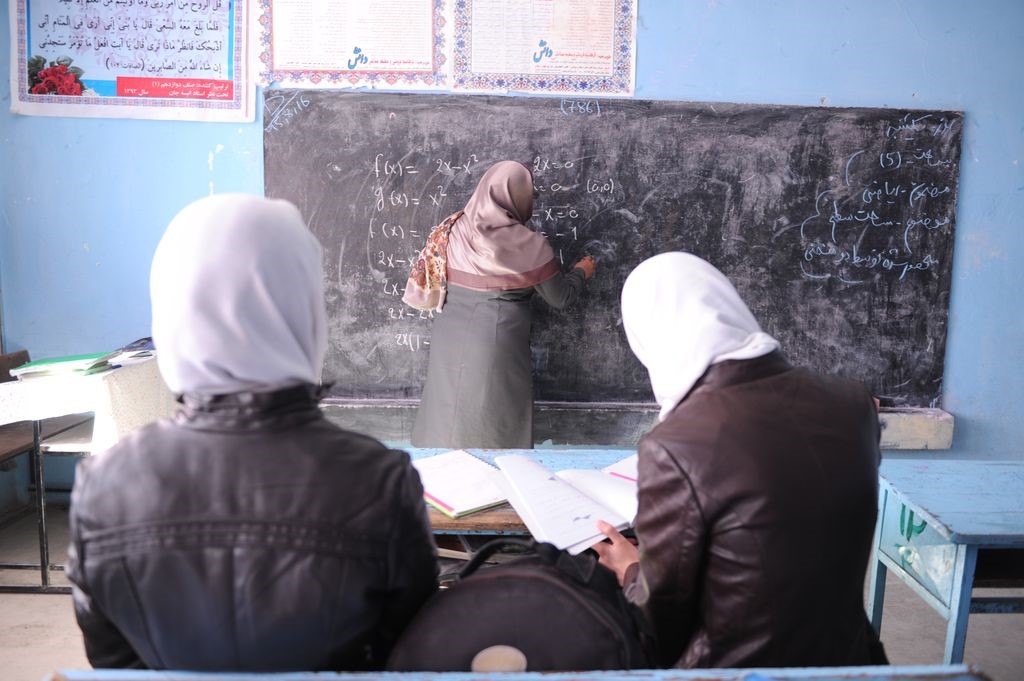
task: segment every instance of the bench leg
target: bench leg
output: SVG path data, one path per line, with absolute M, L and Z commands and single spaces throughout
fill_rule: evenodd
M 959 544 L 957 548 L 949 615 L 947 625 L 945 647 L 943 659 L 944 664 L 958 664 L 962 662 L 967 633 L 968 619 L 970 611 L 973 581 L 977 558 L 978 547 Z

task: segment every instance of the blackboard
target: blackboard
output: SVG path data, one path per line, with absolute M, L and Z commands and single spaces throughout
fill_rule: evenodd
M 667 250 L 687 250 L 707 259 L 729 275 L 763 327 L 779 339 L 793 363 L 864 380 L 875 393 L 900 406 L 938 406 L 942 385 L 963 114 L 949 111 L 747 105 L 660 101 L 389 94 L 270 89 L 265 92 L 265 194 L 294 201 L 325 248 L 326 293 L 330 322 L 330 344 L 325 371 L 335 397 L 410 399 L 419 396 L 429 350 L 430 315 L 405 307 L 400 299 L 410 262 L 433 225 L 463 206 L 486 167 L 502 159 L 518 159 L 532 168 L 540 191 L 531 226 L 544 232 L 567 268 L 584 254 L 593 254 L 601 264 L 583 299 L 570 310 L 555 313 L 534 299 L 533 356 L 537 399 L 580 402 L 651 402 L 647 373 L 630 352 L 621 326 L 619 295 L 624 278 L 642 259 Z

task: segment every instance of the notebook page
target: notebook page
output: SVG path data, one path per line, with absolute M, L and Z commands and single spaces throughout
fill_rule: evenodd
M 609 475 L 636 483 L 638 479 L 638 455 L 634 454 L 601 469 L 601 470 Z
M 615 477 L 601 470 L 591 469 L 572 469 L 558 472 L 556 475 L 587 496 L 598 501 L 632 524 L 636 516 L 638 503 L 636 482 L 628 480 L 622 477 Z
M 495 460 L 515 494 L 509 500 L 525 522 L 529 516 L 536 524 L 540 532 L 531 531 L 536 538 L 549 542 L 560 548 L 573 546 L 592 538 L 595 543 L 604 537 L 596 529 L 597 520 L 602 519 L 616 526 L 628 525 L 626 519 L 570 486 L 543 466 L 522 455 L 498 456 Z
M 454 517 L 502 503 L 506 499 L 495 484 L 494 478 L 500 474 L 494 467 L 463 450 L 455 450 L 414 460 L 413 465 L 419 473 L 424 490 L 424 496 L 427 501 L 447 515 Z

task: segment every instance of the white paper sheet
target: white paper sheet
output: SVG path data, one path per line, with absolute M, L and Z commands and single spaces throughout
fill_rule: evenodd
M 472 0 L 455 6 L 454 68 L 453 79 L 456 89 L 491 92 L 522 91 L 611 95 L 631 95 L 634 89 L 635 67 L 636 0 Z
M 522 455 L 507 455 L 494 458 L 509 487 L 509 501 L 519 514 L 536 540 L 549 542 L 560 548 L 568 548 L 575 554 L 605 538 L 596 527 L 597 520 L 604 520 L 619 529 L 628 527 L 629 521 L 605 505 L 579 491 L 540 464 Z
M 449 34 L 446 3 L 421 0 L 275 0 L 271 10 L 266 9 L 260 23 L 266 50 L 261 56 L 264 68 L 260 75 L 260 83 L 279 82 L 286 86 L 321 87 L 364 87 L 406 89 L 439 89 L 445 85 L 448 68 L 444 50 L 449 43 L 446 38 Z
M 621 460 L 602 469 L 602 471 L 616 477 L 635 483 L 638 481 L 638 455 L 634 454 Z
M 632 523 L 637 513 L 637 487 L 636 482 L 613 476 L 601 470 L 573 470 L 559 471 L 556 475 L 590 498 L 600 499 L 603 505 L 612 510 L 619 516 L 628 520 Z

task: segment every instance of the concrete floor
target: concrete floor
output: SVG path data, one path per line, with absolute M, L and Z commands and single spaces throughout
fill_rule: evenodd
M 0 681 L 41 681 L 50 671 L 60 668 L 87 668 L 88 664 L 75 620 L 70 595 L 0 594 Z M 905 586 L 890 576 L 886 592 L 882 637 L 892 664 L 940 664 L 945 634 L 945 621 Z M 995 681 L 1019 681 L 1024 678 L 1024 615 L 971 615 L 964 662 L 978 666 Z M 0 560 L 7 562 L 38 562 L 37 532 L 34 516 L 28 515 L 0 530 Z M 51 533 L 51 561 L 63 563 L 67 539 L 66 510 L 50 507 L 48 516 Z M 0 583 L 38 583 L 39 572 L 0 570 Z M 53 572 L 52 583 L 67 584 L 62 573 Z M 1001 590 L 985 594 L 1022 594 L 1024 590 Z

